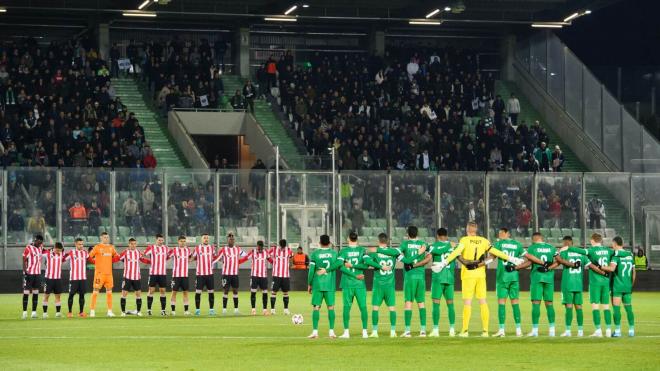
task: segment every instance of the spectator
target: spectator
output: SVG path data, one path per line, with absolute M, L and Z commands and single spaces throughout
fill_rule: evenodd
M 298 247 L 297 251 L 294 255 L 292 259 L 293 263 L 293 269 L 296 270 L 307 270 L 307 269 L 309 265 L 309 257 L 303 252 L 303 248 L 302 247 Z
M 531 211 L 527 207 L 525 204 L 522 204 L 517 216 L 517 229 L 520 234 L 526 237 L 529 237 L 529 228 L 531 223 L 532 215 Z
M 128 226 L 133 226 L 134 220 L 138 214 L 138 202 L 134 199 L 132 195 L 129 195 L 127 199 L 123 202 L 122 209 L 123 215 Z M 131 232 L 134 233 L 136 232 Z
M 101 210 L 98 206 L 96 201 L 92 201 L 90 206 L 87 212 L 87 217 L 89 230 L 88 234 L 93 235 L 99 235 L 99 228 L 101 225 L 101 220 L 102 214 Z
M 561 169 L 564 163 L 564 156 L 561 150 L 559 145 L 555 145 L 554 152 L 553 150 L 552 157 L 552 167 L 554 172 L 561 172 Z
M 145 213 L 150 211 L 153 210 L 154 206 L 155 196 L 154 192 L 150 188 L 149 184 L 145 184 L 145 185 L 142 192 L 142 209 Z
M 246 105 L 249 109 L 251 113 L 254 113 L 254 108 L 255 90 L 250 80 L 247 80 L 247 81 L 243 88 L 243 94 L 245 101 Z
M 601 220 L 605 218 L 605 213 L 604 204 L 601 199 L 599 199 L 597 195 L 594 195 L 588 203 L 587 207 L 589 216 L 589 229 L 601 229 Z
M 230 103 L 233 108 L 239 110 L 245 109 L 245 101 L 242 94 L 241 94 L 240 90 L 236 90 L 235 95 L 231 98 Z
M 517 125 L 518 119 L 519 113 L 520 115 L 521 109 L 520 104 L 518 98 L 512 93 L 509 99 L 508 98 L 506 109 L 508 113 L 511 120 L 511 122 L 514 126 Z
M 23 231 L 25 227 L 25 224 L 23 216 L 17 211 L 19 210 L 14 209 L 8 217 L 7 226 L 9 231 Z
M 367 150 L 366 149 L 362 151 L 362 155 L 358 158 L 358 169 L 361 170 L 369 170 L 371 169 L 373 165 L 373 161 Z
M 552 162 L 552 154 L 550 150 L 547 146 L 545 142 L 541 142 L 539 147 L 535 148 L 533 153 L 534 157 L 538 163 L 542 171 L 549 172 L 550 170 L 550 165 Z
M 27 231 L 28 235 L 34 235 L 36 234 L 45 235 L 46 229 L 46 222 L 44 216 L 40 210 L 36 210 L 33 214 L 28 220 Z
M 638 271 L 644 271 L 648 269 L 648 261 L 643 248 L 642 247 L 638 247 L 634 258 L 635 270 Z
M 150 147 L 145 146 L 144 149 L 145 153 L 143 157 L 142 162 L 143 166 L 147 169 L 154 168 L 157 166 L 157 161 Z

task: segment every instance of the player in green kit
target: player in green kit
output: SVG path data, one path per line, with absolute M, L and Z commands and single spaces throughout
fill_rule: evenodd
M 522 336 L 521 323 L 521 315 L 519 301 L 519 294 L 520 290 L 519 279 L 519 273 L 515 270 L 515 266 L 510 263 L 499 260 L 496 273 L 496 291 L 498 302 L 498 315 L 499 331 L 493 336 L 498 337 L 505 337 L 505 328 L 506 312 L 505 308 L 506 300 L 509 299 L 511 304 L 516 330 L 516 336 Z M 521 258 L 525 255 L 525 251 L 521 243 L 511 238 L 509 229 L 504 227 L 498 231 L 498 240 L 494 246 L 499 250 L 512 257 Z
M 405 330 L 401 337 L 411 337 L 410 327 L 412 318 L 412 305 L 413 301 L 417 302 L 420 319 L 420 337 L 426 337 L 426 319 L 425 296 L 426 287 L 425 274 L 425 266 L 414 266 L 426 257 L 427 243 L 417 238 L 418 230 L 417 226 L 409 226 L 407 229 L 407 235 L 409 239 L 401 242 L 400 249 L 403 256 L 402 262 L 404 263 L 404 294 L 405 308 L 404 312 Z
M 366 301 L 367 292 L 363 274 L 363 270 L 370 267 L 363 262 L 366 255 L 365 248 L 357 245 L 358 236 L 355 231 L 349 232 L 348 245 L 341 250 L 337 259 L 345 265 L 340 268 L 342 272 L 340 286 L 342 290 L 343 304 L 343 321 L 344 331 L 340 338 L 345 339 L 351 338 L 349 333 L 351 308 L 353 303 L 353 299 L 356 299 L 361 314 L 362 330 L 362 338 L 368 338 L 367 328 L 368 324 L 368 315 Z
M 575 310 L 577 325 L 577 337 L 583 337 L 583 283 L 584 269 L 587 269 L 591 264 L 585 255 L 568 250 L 573 244 L 573 240 L 571 236 L 565 236 L 562 241 L 562 246 L 559 254 L 556 258 L 557 262 L 563 265 L 561 283 L 562 303 L 565 308 L 565 332 L 560 336 L 565 337 L 573 336 L 571 331 L 573 316 L 573 307 Z
M 378 338 L 379 307 L 384 301 L 389 310 L 390 326 L 390 337 L 397 337 L 396 330 L 396 315 L 395 268 L 397 257 L 402 252 L 398 249 L 390 249 L 387 244 L 388 238 L 384 232 L 378 235 L 379 244 L 378 249 L 380 253 L 374 248 L 369 250 L 368 254 L 364 261 L 368 265 L 374 267 L 374 273 L 372 293 L 372 332 L 370 337 Z
M 591 248 L 585 249 L 574 247 L 569 248 L 569 251 L 581 253 L 587 256 L 592 264 L 590 265 L 589 282 L 589 294 L 595 330 L 591 337 L 603 337 L 600 314 L 602 308 L 606 326 L 606 337 L 611 337 L 611 324 L 612 318 L 609 305 L 610 291 L 610 280 L 609 273 L 602 270 L 599 268 L 609 266 L 611 258 L 614 254 L 614 251 L 602 245 L 602 236 L 597 233 L 593 233 L 590 239 Z
M 432 337 L 439 337 L 439 331 L 440 309 L 441 299 L 444 297 L 447 307 L 449 326 L 449 336 L 455 336 L 455 331 L 454 327 L 455 321 L 454 296 L 455 262 L 453 261 L 439 272 L 433 272 L 431 281 L 432 313 L 433 329 L 429 336 Z M 448 234 L 446 228 L 441 228 L 436 231 L 436 241 L 429 248 L 429 254 L 422 265 L 431 260 L 434 262 L 440 262 L 447 258 L 454 248 L 452 244 L 448 239 Z
M 310 261 L 308 275 L 308 291 L 312 296 L 312 301 L 313 310 L 312 315 L 313 329 L 312 334 L 307 337 L 313 339 L 318 338 L 318 324 L 320 317 L 320 308 L 325 300 L 328 311 L 329 329 L 329 338 L 337 338 L 334 331 L 335 313 L 334 308 L 335 300 L 336 282 L 335 271 L 344 265 L 337 258 L 337 252 L 332 249 L 329 236 L 323 234 L 320 238 L 320 248 L 313 251 L 310 257 Z
M 613 239 L 612 247 L 616 254 L 612 258 L 608 267 L 602 267 L 603 271 L 611 272 L 613 274 L 612 285 L 612 296 L 613 314 L 615 329 L 612 337 L 621 337 L 621 303 L 623 303 L 627 316 L 629 328 L 628 333 L 630 337 L 634 336 L 634 314 L 632 308 L 632 287 L 635 281 L 636 274 L 633 254 L 623 249 L 623 239 L 618 236 Z
M 544 301 L 546 308 L 549 327 L 549 336 L 555 336 L 555 313 L 553 305 L 554 287 L 554 268 L 558 265 L 554 258 L 557 252 L 555 247 L 543 241 L 543 236 L 538 232 L 534 232 L 532 236 L 532 245 L 528 248 L 527 252 L 524 256 L 528 261 L 515 267 L 516 271 L 531 265 L 530 282 L 530 296 L 532 303 L 532 330 L 527 336 L 534 337 L 538 337 L 538 329 L 540 317 L 540 302 Z

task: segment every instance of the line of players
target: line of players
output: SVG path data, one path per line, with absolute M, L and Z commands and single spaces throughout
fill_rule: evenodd
M 170 248 L 165 245 L 163 235 L 155 235 L 155 243 L 140 251 L 134 238 L 129 239 L 128 248 L 119 254 L 109 242 L 109 235 L 104 232 L 100 235 L 101 242 L 89 250 L 85 250 L 83 239 L 75 239 L 75 248 L 65 252 L 61 243 L 57 242 L 52 249 L 44 249 L 42 235 L 35 236 L 33 242 L 26 247 L 23 253 L 23 320 L 28 317 L 27 307 L 30 294 L 32 294 L 32 319 L 37 317 L 38 294 L 41 287 L 41 262 L 45 258 L 45 274 L 43 306 L 43 318 L 48 318 L 48 301 L 51 294 L 55 296 L 56 317 L 61 317 L 61 295 L 63 291 L 62 264 L 68 260 L 70 264 L 67 318 L 72 316 L 74 296 L 79 295 L 79 317 L 87 317 L 84 311 L 87 273 L 87 264 L 94 264 L 93 291 L 89 316 L 94 318 L 97 298 L 102 288 L 106 289 L 107 316 L 114 317 L 112 309 L 112 290 L 113 286 L 112 264 L 120 261 L 124 263 L 121 297 L 121 316 L 132 314 L 141 316 L 142 299 L 141 290 L 141 264 L 147 264 L 149 268 L 147 303 L 147 314 L 152 316 L 152 308 L 155 291 L 159 290 L 161 315 L 166 316 L 167 260 L 172 260 L 172 278 L 169 285 L 172 293 L 170 300 L 171 310 L 169 315 L 176 315 L 177 292 L 182 291 L 184 310 L 184 315 L 190 315 L 188 294 L 189 286 L 189 262 L 196 260 L 195 295 L 195 315 L 200 316 L 201 295 L 204 290 L 208 292 L 209 315 L 215 315 L 214 267 L 217 262 L 222 262 L 223 314 L 227 311 L 228 296 L 230 289 L 233 294 L 234 313 L 238 314 L 239 266 L 251 259 L 251 314 L 256 315 L 256 300 L 257 290 L 262 292 L 262 310 L 264 315 L 275 314 L 276 294 L 282 290 L 284 314 L 289 314 L 290 264 L 293 254 L 285 239 L 279 242 L 279 246 L 266 250 L 262 241 L 258 241 L 256 248 L 247 252 L 236 246 L 233 233 L 228 234 L 227 245 L 217 248 L 209 242 L 209 234 L 201 235 L 201 243 L 193 248 L 186 247 L 186 236 L 179 236 L 176 248 Z M 267 262 L 272 266 L 272 281 L 270 303 L 270 311 L 268 311 Z M 135 293 L 136 310 L 126 311 L 126 300 L 130 290 Z
M 394 266 L 398 260 L 404 264 L 404 313 L 405 329 L 401 337 L 411 337 L 412 304 L 417 303 L 420 320 L 420 337 L 425 337 L 427 316 L 425 305 L 426 288 L 425 267 L 430 261 L 432 273 L 431 288 L 433 329 L 429 336 L 439 337 L 440 308 L 441 300 L 445 300 L 449 325 L 449 336 L 455 336 L 454 281 L 455 260 L 460 260 L 463 307 L 463 319 L 461 337 L 467 337 L 473 298 L 479 300 L 484 337 L 489 336 L 489 311 L 486 301 L 486 266 L 498 257 L 496 290 L 498 305 L 499 330 L 494 336 L 505 337 L 506 300 L 510 300 L 517 336 L 522 336 L 519 300 L 520 285 L 518 271 L 530 267 L 530 294 L 532 305 L 532 329 L 528 336 L 537 337 L 540 317 L 540 303 L 545 302 L 549 326 L 548 335 L 555 336 L 554 285 L 554 270 L 560 265 L 564 267 L 561 279 L 562 303 L 565 307 L 565 332 L 560 336 L 572 336 L 573 309 L 577 318 L 577 336 L 583 336 L 583 271 L 589 269 L 589 292 L 595 330 L 591 336 L 602 337 L 601 310 L 606 324 L 606 336 L 621 336 L 621 303 L 625 309 L 629 326 L 629 336 L 634 336 L 634 314 L 632 310 L 632 288 L 635 278 L 633 255 L 624 249 L 621 237 L 614 237 L 611 249 L 602 245 L 602 235 L 592 234 L 589 249 L 574 247 L 571 236 L 564 237 L 561 248 L 545 243 L 540 233 L 533 233 L 532 242 L 526 251 L 518 241 L 512 239 L 507 228 L 501 228 L 494 246 L 486 239 L 477 235 L 477 223 L 470 222 L 467 226 L 467 235 L 456 245 L 449 241 L 446 229 L 441 228 L 437 230 L 435 243 L 430 245 L 417 238 L 417 229 L 414 225 L 407 228 L 408 239 L 403 241 L 398 248 L 389 247 L 387 235 L 379 234 L 379 247 L 365 248 L 357 245 L 358 236 L 354 231 L 349 234 L 348 245 L 338 252 L 333 249 L 328 236 L 321 236 L 320 242 L 321 248 L 311 253 L 308 280 L 308 290 L 311 294 L 313 332 L 308 337 L 317 339 L 321 305 L 325 302 L 328 310 L 329 338 L 335 338 L 335 277 L 337 270 L 342 272 L 340 283 L 343 305 L 343 333 L 339 338 L 349 338 L 350 313 L 353 300 L 357 302 L 361 314 L 362 338 L 378 337 L 379 309 L 384 301 L 389 310 L 390 336 L 395 338 L 397 322 Z M 364 280 L 364 270 L 374 268 L 372 300 L 372 334 L 368 334 L 367 290 Z M 613 305 L 615 332 L 611 333 L 610 297 Z

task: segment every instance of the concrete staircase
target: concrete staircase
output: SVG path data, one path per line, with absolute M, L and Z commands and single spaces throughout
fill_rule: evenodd
M 291 169 L 303 169 L 304 163 L 303 158 L 306 154 L 300 149 L 296 145 L 293 138 L 289 134 L 278 117 L 277 117 L 268 101 L 260 99 L 256 99 L 254 105 L 254 117 L 272 143 L 279 146 L 281 156 Z M 240 77 L 235 75 L 223 75 L 223 82 L 227 100 L 228 102 L 237 90 L 242 91 L 244 83 Z
M 122 102 L 126 105 L 128 112 L 134 112 L 144 130 L 146 142 L 150 145 L 157 160 L 157 166 L 160 168 L 182 168 L 189 167 L 185 159 L 168 131 L 166 119 L 160 117 L 160 113 L 154 110 L 150 103 L 150 98 L 145 96 L 141 90 L 139 83 L 131 78 L 115 78 L 111 81 L 115 88 L 117 96 L 121 98 Z
M 501 95 L 505 102 L 513 92 L 518 98 L 521 106 L 521 113 L 518 120 L 523 120 L 529 125 L 538 120 L 546 130 L 550 141 L 548 147 L 553 148 L 555 144 L 561 147 L 565 157 L 565 163 L 562 170 L 565 172 L 588 172 L 589 170 L 575 155 L 571 150 L 552 129 L 538 112 L 516 86 L 515 83 L 508 81 L 497 81 L 495 86 L 496 94 Z M 628 221 L 628 210 L 608 191 L 607 186 L 589 183 L 586 186 L 585 202 L 587 202 L 597 195 L 603 202 L 605 206 L 607 228 L 611 228 L 615 229 L 616 234 L 622 236 L 625 242 L 629 242 L 631 233 Z

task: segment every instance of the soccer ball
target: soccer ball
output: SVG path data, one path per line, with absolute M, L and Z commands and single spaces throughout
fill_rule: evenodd
M 302 325 L 304 321 L 302 314 L 294 314 L 291 318 L 293 324 L 296 325 Z

